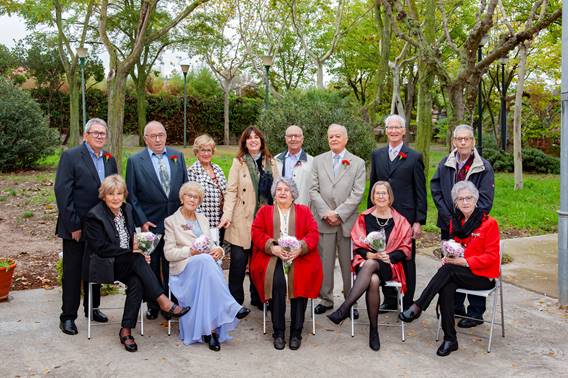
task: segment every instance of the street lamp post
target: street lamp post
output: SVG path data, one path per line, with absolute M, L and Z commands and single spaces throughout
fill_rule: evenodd
M 80 46 L 77 50 L 77 56 L 79 57 L 79 61 L 81 70 L 81 78 L 82 100 L 82 110 L 83 124 L 83 128 L 86 124 L 86 109 L 85 88 L 85 84 L 84 69 L 86 57 L 88 52 L 87 48 L 81 47 Z
M 482 107 L 482 77 L 480 77 L 478 87 L 478 123 L 477 127 L 478 129 L 478 140 L 477 147 L 478 153 L 482 156 L 483 149 L 482 136 L 482 112 L 483 114 Z M 478 64 L 482 59 L 482 48 L 488 40 L 488 38 L 485 34 L 482 38 L 478 46 Z
M 189 65 L 185 64 L 181 64 L 181 68 L 184 78 L 184 148 L 188 147 L 187 146 L 187 74 L 189 69 Z
M 271 55 L 267 55 L 262 57 L 263 64 L 265 69 L 265 108 L 267 111 L 269 104 L 269 70 L 273 63 L 273 58 Z
M 508 61 L 508 57 L 506 56 L 500 59 L 501 69 L 501 79 L 502 83 L 501 98 L 501 147 L 503 151 L 506 151 L 507 143 L 507 126 L 506 119 L 507 121 L 506 106 L 506 94 L 505 71 L 505 66 Z

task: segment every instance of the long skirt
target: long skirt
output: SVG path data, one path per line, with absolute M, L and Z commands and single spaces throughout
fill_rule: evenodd
M 232 338 L 228 334 L 237 327 L 239 321 L 235 317 L 241 306 L 234 299 L 229 291 L 221 268 L 209 254 L 200 254 L 191 258 L 183 271 L 177 275 L 170 275 L 169 283 L 172 292 L 178 299 L 180 305 L 192 307 L 188 314 L 180 318 L 180 339 L 187 345 L 194 343 L 201 342 L 204 335 L 210 335 L 212 331 L 216 332 L 221 343 Z

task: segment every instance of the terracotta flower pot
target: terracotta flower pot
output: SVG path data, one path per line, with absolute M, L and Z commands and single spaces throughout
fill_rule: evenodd
M 8 297 L 10 289 L 12 285 L 12 280 L 14 271 L 16 266 L 16 262 L 12 259 L 8 258 L 2 258 L 0 259 L 8 262 L 9 266 L 8 268 L 0 267 L 0 301 L 6 300 Z

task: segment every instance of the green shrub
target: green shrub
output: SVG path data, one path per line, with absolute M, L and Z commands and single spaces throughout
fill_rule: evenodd
M 549 156 L 540 150 L 533 148 L 526 148 L 522 150 L 523 158 L 523 171 L 533 173 L 541 173 L 560 174 L 560 160 L 555 157 Z M 484 146 L 483 151 L 483 157 L 489 161 L 496 172 L 514 172 L 514 160 L 512 154 L 499 150 L 491 146 Z
M 327 139 L 327 128 L 332 123 L 342 124 L 347 128 L 349 135 L 348 150 L 354 154 L 368 161 L 375 144 L 371 126 L 364 122 L 359 112 L 358 107 L 347 99 L 328 91 L 311 89 L 307 91 L 288 91 L 283 98 L 272 101 L 268 111 L 263 111 L 259 117 L 258 126 L 266 135 L 271 152 L 275 154 L 286 149 L 284 137 L 285 129 L 290 125 L 294 124 L 302 127 L 304 131 L 304 149 L 310 154 L 314 156 L 329 150 Z
M 59 143 L 55 130 L 50 129 L 39 105 L 26 92 L 15 87 L 4 79 L 0 77 L 0 171 L 10 171 L 30 167 L 38 160 L 51 154 Z

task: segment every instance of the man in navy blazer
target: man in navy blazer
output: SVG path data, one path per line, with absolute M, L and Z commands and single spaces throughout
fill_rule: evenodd
M 411 225 L 413 230 L 412 257 L 410 261 L 405 262 L 405 272 L 407 284 L 407 291 L 404 297 L 404 307 L 406 308 L 412 304 L 416 281 L 416 275 L 415 256 L 416 252 L 415 239 L 419 238 L 422 231 L 420 226 L 425 224 L 427 207 L 426 190 L 423 159 L 420 153 L 410 148 L 402 142 L 406 131 L 404 118 L 398 115 L 391 115 L 385 119 L 385 125 L 388 142 L 388 146 L 375 150 L 372 155 L 372 163 L 370 175 L 370 188 L 378 181 L 388 181 L 393 189 L 394 195 L 393 207 L 406 218 Z M 385 298 L 380 310 L 391 310 L 397 308 L 396 291 L 392 288 L 383 287 Z M 368 202 L 368 207 L 373 207 L 370 196 Z
M 129 158 L 127 162 L 126 179 L 128 194 L 127 200 L 132 205 L 135 223 L 144 232 L 149 231 L 164 235 L 164 220 L 180 207 L 179 189 L 188 179 L 186 167 L 183 153 L 165 145 L 167 136 L 164 126 L 160 122 L 152 121 L 144 127 L 144 139 L 147 147 Z M 168 292 L 169 262 L 164 258 L 163 251 L 164 240 L 162 239 L 151 256 L 151 268 L 166 292 Z M 156 319 L 160 308 L 156 302 L 148 302 L 148 311 L 145 316 L 149 319 Z
M 98 188 L 105 177 L 117 173 L 117 165 L 113 156 L 103 150 L 108 134 L 106 122 L 100 119 L 94 118 L 85 124 L 82 144 L 63 152 L 57 170 L 54 188 L 58 210 L 56 233 L 63 241 L 62 311 L 60 318 L 60 327 L 63 332 L 70 335 L 74 335 L 78 333 L 75 323 L 80 302 L 81 281 L 83 277 L 83 288 L 84 296 L 83 305 L 86 317 L 88 309 L 88 256 L 84 256 L 85 244 L 82 232 L 84 218 L 90 209 L 99 202 L 98 193 Z M 100 301 L 100 285 L 94 285 L 93 290 L 93 308 L 99 307 Z M 92 319 L 99 322 L 108 322 L 107 317 L 99 310 L 93 310 Z

